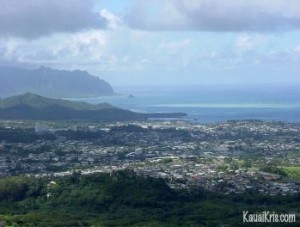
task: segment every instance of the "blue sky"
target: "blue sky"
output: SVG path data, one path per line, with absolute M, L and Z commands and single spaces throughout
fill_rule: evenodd
M 42 65 L 60 69 L 72 70 L 77 69 L 86 70 L 92 74 L 106 80 L 115 86 L 126 85 L 221 84 L 260 83 L 273 83 L 300 84 L 300 2 L 296 0 L 240 0 L 236 1 L 216 0 L 99 0 L 48 0 L 9 1 L 0 0 L 2 6 L 0 10 L 0 64 L 34 68 Z

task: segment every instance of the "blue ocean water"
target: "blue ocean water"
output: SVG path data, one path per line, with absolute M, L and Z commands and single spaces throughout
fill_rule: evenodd
M 300 122 L 300 86 L 282 85 L 231 85 L 222 86 L 208 85 L 194 85 L 196 86 L 172 87 L 118 87 L 114 90 L 120 95 L 112 96 L 77 99 L 75 100 L 85 101 L 93 104 L 107 102 L 118 107 L 132 110 L 138 112 L 183 112 L 188 114 L 187 119 L 204 123 L 215 122 L 221 122 L 229 120 L 254 119 L 270 121 Z

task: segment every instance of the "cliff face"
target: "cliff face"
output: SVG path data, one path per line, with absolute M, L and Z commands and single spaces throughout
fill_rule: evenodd
M 47 97 L 60 98 L 83 97 L 91 97 L 114 94 L 113 90 L 109 83 L 103 80 L 91 75 L 84 71 L 74 70 L 76 71 L 56 70 L 43 67 L 33 70 L 9 67 L 0 67 L 0 97 L 6 97 L 30 92 Z

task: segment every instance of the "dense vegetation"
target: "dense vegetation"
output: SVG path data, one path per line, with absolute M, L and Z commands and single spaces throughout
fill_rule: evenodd
M 284 177 L 288 176 L 286 172 L 283 170 L 279 168 L 272 166 L 264 166 L 260 168 L 260 172 L 261 171 L 269 173 L 277 174 Z
M 0 179 L 0 220 L 5 221 L 8 226 L 131 226 L 218 226 L 222 225 L 237 226 L 242 226 L 242 213 L 244 209 L 250 212 L 259 212 L 265 210 L 275 211 L 279 213 L 299 213 L 300 201 L 300 196 L 288 197 L 270 197 L 251 192 L 244 194 L 226 196 L 196 188 L 189 191 L 177 191 L 169 188 L 164 180 L 138 176 L 128 170 L 111 174 L 104 174 L 82 175 L 78 172 L 74 172 L 71 176 L 56 178 L 43 178 L 13 177 Z
M 0 126 L 0 141 L 5 141 L 15 143 L 29 143 L 34 142 L 40 140 L 55 140 L 56 138 L 54 134 L 46 133 L 40 134 L 34 133 L 36 132 L 32 129 L 20 129 L 2 128 Z

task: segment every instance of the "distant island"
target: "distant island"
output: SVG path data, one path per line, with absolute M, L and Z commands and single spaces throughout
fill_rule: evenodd
M 85 71 L 75 70 L 76 71 L 57 70 L 46 67 L 41 67 L 33 70 L 14 67 L 0 67 L 0 97 L 6 97 L 23 94 L 29 92 L 47 97 L 58 98 L 75 98 L 91 97 L 107 95 L 113 95 L 114 91 L 109 83 L 97 77 L 91 75 Z
M 22 95 L 10 97 L 5 99 L 0 99 L 0 119 L 11 120 L 69 120 L 114 121 L 139 120 L 145 120 L 151 118 L 174 118 L 186 116 L 184 113 L 138 113 L 128 110 L 118 108 L 106 103 L 94 105 L 83 102 L 77 102 L 59 99 L 47 98 L 31 93 L 27 93 Z

